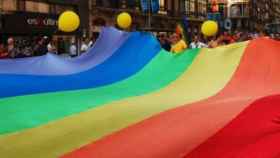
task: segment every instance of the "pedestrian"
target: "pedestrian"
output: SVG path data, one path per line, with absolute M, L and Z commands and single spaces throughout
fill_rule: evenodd
M 218 47 L 219 44 L 218 43 L 215 37 L 210 37 L 208 44 L 208 48 L 214 48 Z
M 34 51 L 34 55 L 36 56 L 40 56 L 46 54 L 48 52 L 47 47 L 45 44 L 45 38 L 39 38 L 36 45 L 35 44 Z
M 88 49 L 88 45 L 86 40 L 82 40 L 81 49 L 80 48 L 81 53 L 85 53 Z
M 164 34 L 160 34 L 158 37 L 158 39 L 161 45 L 161 47 L 167 51 L 170 51 L 171 47 L 170 43 L 166 35 Z
M 93 46 L 95 42 L 95 38 L 93 37 L 89 40 L 88 47 L 89 48 L 93 47 Z
M 275 40 L 280 40 L 280 33 L 277 33 L 275 36 Z
M 31 57 L 33 54 L 32 46 L 32 42 L 29 40 L 27 40 L 25 44 L 25 46 L 22 51 L 22 52 L 24 56 L 25 57 Z
M 259 36 L 260 38 L 264 38 L 269 39 L 269 37 L 266 32 L 262 30 L 261 32 L 260 30 Z
M 205 43 L 201 42 L 199 36 L 197 35 L 195 35 L 193 40 L 190 45 L 190 47 L 191 49 L 200 48 L 208 47 Z
M 15 58 L 17 54 L 17 51 L 15 47 L 15 42 L 13 38 L 11 36 L 9 39 L 8 37 L 7 44 L 7 48 L 8 54 L 10 58 Z
M 26 46 L 27 40 L 26 38 L 22 38 L 18 39 L 15 45 L 17 46 L 15 47 L 17 51 L 15 52 L 17 52 L 15 56 L 15 58 L 22 58 L 26 57 L 24 53 L 24 50 Z
M 236 42 L 242 42 L 247 41 L 251 39 L 248 32 L 243 32 L 240 37 L 238 41 Z
M 227 32 L 224 32 L 223 37 L 223 39 L 226 44 L 230 44 L 235 42 L 233 37 Z
M 6 49 L 5 48 L 4 44 L 2 43 L 0 43 L 0 59 L 8 58 L 8 53 Z
M 69 49 L 70 55 L 72 58 L 77 56 L 77 49 L 74 39 L 73 41 L 72 39 L 71 44 Z
M 57 50 L 53 41 L 54 40 L 50 40 L 47 46 L 48 52 L 51 53 L 58 54 Z
M 212 37 L 209 43 L 208 44 L 209 49 L 210 48 L 214 48 L 225 45 L 227 44 L 224 38 L 224 35 L 222 34 L 217 37 L 219 38 Z
M 175 33 L 171 35 L 171 40 L 170 38 L 171 42 L 171 45 L 172 43 L 171 50 L 169 50 L 173 53 L 179 53 L 188 48 L 186 42 L 182 39 L 182 35 L 181 34 L 177 34 Z
M 233 37 L 233 39 L 235 42 L 239 42 L 242 35 L 242 33 L 243 32 L 235 31 L 235 33 Z

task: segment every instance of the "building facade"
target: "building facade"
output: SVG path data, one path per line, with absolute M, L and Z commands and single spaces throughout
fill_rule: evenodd
M 250 29 L 250 15 L 249 13 L 250 9 L 249 0 L 228 0 L 228 17 L 231 21 L 232 25 L 232 30 L 241 30 L 245 29 L 246 30 Z
M 228 17 L 228 6 L 227 8 L 228 1 L 226 0 L 209 0 L 208 2 L 207 15 L 207 19 L 212 20 L 213 20 L 217 21 L 220 27 L 220 31 L 224 31 L 224 25 L 225 21 Z
M 64 42 L 59 45 L 66 45 L 70 43 L 70 39 L 77 38 L 82 36 L 86 36 L 89 27 L 88 20 L 88 1 L 82 0 L 24 0 L 0 0 L 0 37 L 2 42 L 6 41 L 8 37 L 13 37 L 19 40 L 29 38 L 35 38 L 39 36 L 48 36 L 52 38 L 59 43 Z M 75 32 L 71 33 L 64 33 L 59 31 L 57 25 L 58 16 L 65 10 L 72 10 L 76 12 L 80 15 L 81 21 L 81 25 L 79 29 Z
M 144 13 L 141 7 L 141 0 L 130 1 L 132 0 L 118 0 L 114 1 L 106 0 L 90 0 L 90 18 L 89 23 L 91 32 L 95 33 L 100 31 L 101 26 L 116 26 L 116 17 L 120 12 L 125 11 L 129 12 L 133 18 L 132 30 L 147 30 L 155 32 L 173 32 L 175 29 L 177 23 L 181 21 L 183 17 L 187 17 L 189 21 L 190 25 L 187 31 L 194 32 L 198 32 L 199 27 L 201 23 L 205 20 L 207 13 L 207 0 L 159 0 L 159 4 L 160 8 L 158 12 L 152 14 Z
M 252 27 L 256 29 L 261 30 L 265 29 L 266 25 L 276 23 L 280 24 L 280 1 L 278 0 L 251 0 L 250 3 L 250 14 L 252 22 Z

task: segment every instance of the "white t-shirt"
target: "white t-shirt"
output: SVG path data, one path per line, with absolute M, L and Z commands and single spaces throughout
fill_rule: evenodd
M 88 48 L 88 47 L 84 42 L 81 46 L 81 52 L 86 52 Z
M 90 41 L 88 45 L 88 49 L 89 48 L 93 46 L 93 41 Z
M 52 52 L 55 51 L 55 46 L 50 43 L 47 45 L 48 52 Z
M 70 55 L 77 55 L 77 50 L 76 46 L 72 44 L 70 47 Z
M 193 49 L 198 48 L 202 48 L 207 47 L 207 45 L 201 42 L 193 42 L 190 44 L 190 48 Z
M 52 50 L 52 45 L 49 43 L 47 46 L 48 52 L 51 52 Z

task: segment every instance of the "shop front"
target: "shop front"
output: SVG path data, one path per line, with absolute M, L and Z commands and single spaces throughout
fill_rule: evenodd
M 16 42 L 21 42 L 26 41 L 30 42 L 34 44 L 38 38 L 47 37 L 48 39 L 52 39 L 57 47 L 59 53 L 66 53 L 72 39 L 75 39 L 80 36 L 80 30 L 72 33 L 66 33 L 59 31 L 57 25 L 58 15 L 47 14 L 33 13 L 21 12 L 17 12 L 12 14 L 7 14 L 1 15 L 0 29 L 0 33 L 1 43 L 5 43 L 9 37 L 13 37 Z

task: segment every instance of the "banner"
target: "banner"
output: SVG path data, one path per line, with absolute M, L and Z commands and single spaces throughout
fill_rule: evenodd
M 158 12 L 160 8 L 159 4 L 159 0 L 151 0 L 151 5 L 152 13 L 158 13 Z
M 143 12 L 148 12 L 149 9 L 148 4 L 149 6 L 148 1 L 149 0 L 143 0 L 139 1 L 141 2 L 141 8 Z
M 141 8 L 143 12 L 148 12 L 149 10 L 150 8 L 152 13 L 156 13 L 158 12 L 160 7 L 159 5 L 159 1 L 157 0 L 143 0 L 139 1 L 141 2 Z

